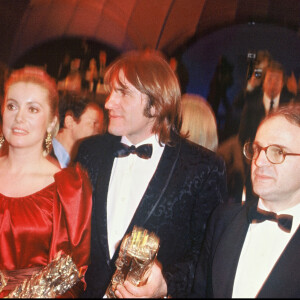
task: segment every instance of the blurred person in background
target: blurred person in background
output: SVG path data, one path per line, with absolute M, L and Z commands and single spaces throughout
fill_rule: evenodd
M 89 68 L 86 70 L 85 75 L 85 80 L 88 84 L 88 88 L 89 92 L 95 93 L 96 91 L 97 84 L 98 78 L 99 74 L 98 76 L 97 62 L 95 58 L 91 58 L 89 64 Z
M 106 129 L 103 109 L 95 102 L 86 96 L 70 93 L 66 93 L 61 96 L 59 107 L 60 128 L 58 133 L 53 140 L 53 147 L 52 156 L 56 157 L 59 162 L 61 167 L 64 168 L 68 166 L 75 156 L 80 142 L 87 137 L 98 134 L 103 134 Z
M 284 67 L 280 63 L 276 61 L 272 61 L 266 69 L 265 75 L 263 81 L 262 89 L 259 93 L 252 96 L 245 104 L 242 112 L 240 125 L 239 130 L 239 138 L 242 146 L 246 141 L 253 141 L 256 132 L 259 124 L 262 119 L 272 110 L 276 110 L 279 106 L 293 102 L 295 97 L 293 94 L 283 89 L 286 79 Z
M 258 93 L 262 88 L 263 79 L 265 75 L 266 69 L 269 65 L 272 60 L 272 57 L 268 50 L 259 50 L 254 61 L 254 66 L 253 70 L 249 70 L 249 67 L 247 76 L 250 76 L 247 80 L 245 89 L 242 90 L 235 99 L 233 103 L 233 107 L 239 110 L 240 114 L 246 102 L 247 102 L 247 98 L 253 93 Z
M 184 134 L 188 134 L 188 139 L 193 142 L 200 145 L 205 147 L 215 152 L 218 146 L 218 139 L 216 118 L 212 109 L 208 102 L 203 98 L 198 95 L 190 94 L 184 94 L 181 101 L 182 113 L 182 123 L 181 132 Z
M 66 52 L 63 58 L 63 60 L 59 66 L 59 68 L 57 76 L 57 80 L 58 82 L 62 81 L 66 80 L 65 79 L 69 73 L 71 68 L 71 57 L 69 53 L 67 52 Z
M 247 72 L 246 85 L 238 94 L 233 101 L 230 109 L 229 109 L 225 119 L 224 130 L 220 133 L 221 137 L 221 142 L 225 141 L 238 133 L 241 115 L 244 105 L 249 101 L 261 93 L 262 89 L 263 77 L 264 79 L 266 69 L 270 63 L 272 59 L 272 57 L 268 50 L 260 50 L 255 53 L 249 52 L 248 55 L 251 58 L 248 58 L 248 67 Z
M 79 70 L 80 66 L 80 60 L 79 58 L 75 58 L 71 60 L 70 66 L 70 70 L 65 79 L 58 81 L 58 88 L 61 92 L 62 91 L 70 92 L 79 94 L 82 90 L 82 76 Z

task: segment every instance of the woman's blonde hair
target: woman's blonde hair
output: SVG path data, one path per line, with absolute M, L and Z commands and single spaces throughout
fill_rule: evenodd
M 193 142 L 203 146 L 213 151 L 216 151 L 218 146 L 218 139 L 216 118 L 212 109 L 208 102 L 203 98 L 198 95 L 190 94 L 184 94 L 181 99 L 182 115 L 182 123 L 181 132 L 184 134 L 188 134 L 188 139 Z

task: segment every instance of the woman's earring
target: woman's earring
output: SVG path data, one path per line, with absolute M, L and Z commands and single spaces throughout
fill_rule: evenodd
M 45 140 L 45 145 L 44 156 L 46 156 L 50 153 L 52 142 L 52 136 L 50 132 L 49 133 L 48 131 L 47 136 Z
M 0 137 L 0 149 L 1 149 L 5 141 L 3 134 L 1 132 Z

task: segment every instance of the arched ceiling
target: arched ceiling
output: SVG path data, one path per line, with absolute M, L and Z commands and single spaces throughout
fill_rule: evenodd
M 170 55 L 182 47 L 208 33 L 226 26 L 249 22 L 256 22 L 271 23 L 287 27 L 297 31 L 300 26 L 300 0 L 295 0 L 0 0 L 0 32 L 2 39 L 2 44 L 0 48 L 0 61 L 11 65 L 16 59 L 35 46 L 42 44 L 50 40 L 60 39 L 66 37 L 80 37 L 94 40 L 110 46 L 121 52 L 133 49 L 140 49 L 147 47 L 159 49 Z

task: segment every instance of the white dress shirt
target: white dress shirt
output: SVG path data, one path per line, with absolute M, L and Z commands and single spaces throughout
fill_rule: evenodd
M 58 161 L 59 161 L 61 168 L 66 168 L 68 165 L 70 161 L 70 157 L 69 153 L 68 153 L 60 142 L 55 138 L 54 137 L 52 141 L 53 149 L 53 150 Z
M 269 112 L 270 106 L 272 98 L 271 100 L 269 97 L 265 94 L 267 93 L 264 93 L 263 100 L 263 102 L 265 110 L 266 116 Z M 273 106 L 273 110 L 276 110 L 279 106 L 280 94 L 279 94 L 273 99 L 274 103 Z
M 134 146 L 138 147 L 143 144 L 151 143 L 153 147 L 152 155 L 150 159 L 143 159 L 134 154 L 121 158 L 115 158 L 113 164 L 111 176 L 109 184 L 107 202 L 107 220 L 108 240 L 110 257 L 112 258 L 119 243 L 127 229 L 134 214 L 139 204 L 156 169 L 164 149 L 164 145 L 160 146 L 156 135 L 152 135 L 151 137 Z M 133 144 L 125 137 L 122 137 L 121 142 L 130 146 Z
M 290 234 L 279 228 L 277 223 L 269 220 L 259 223 L 254 223 L 250 224 L 243 246 L 239 260 L 234 282 L 232 298 L 252 298 L 256 297 L 275 264 L 281 255 L 290 240 L 298 228 L 300 223 L 300 204 L 283 211 L 277 212 L 277 214 L 289 214 L 293 216 L 293 221 Z M 257 206 L 264 210 L 268 210 L 264 206 L 260 198 Z

